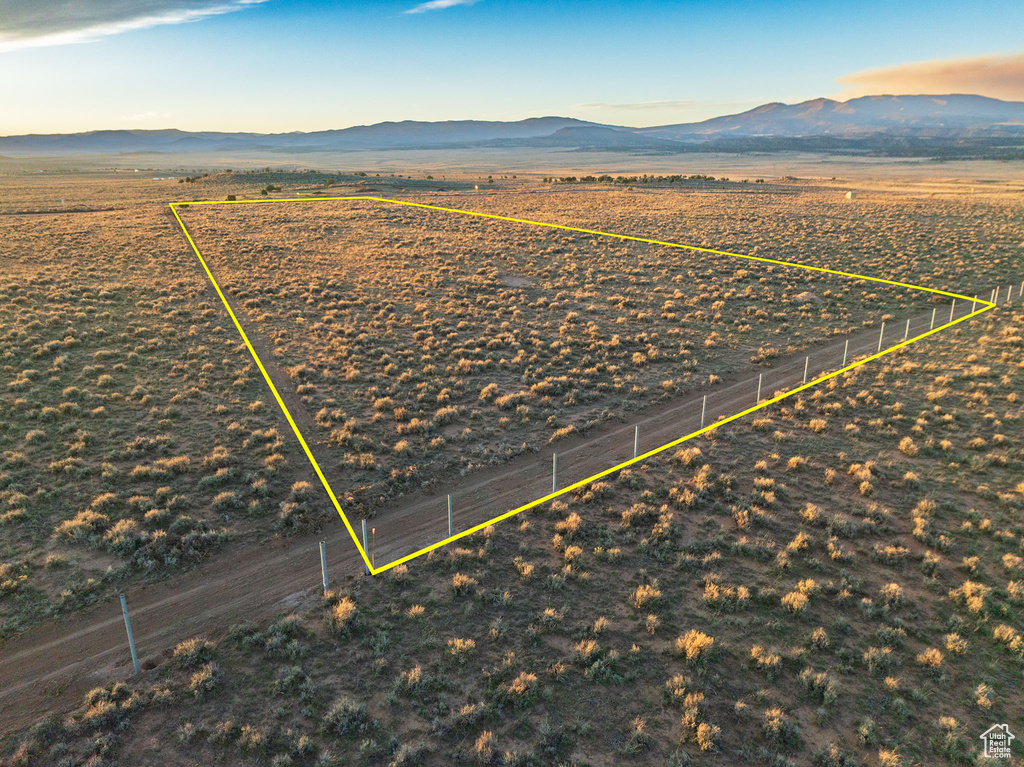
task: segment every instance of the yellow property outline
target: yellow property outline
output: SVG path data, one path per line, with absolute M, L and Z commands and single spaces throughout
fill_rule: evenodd
M 645 238 L 419 203 L 371 196 L 344 196 L 338 197 L 287 198 L 221 201 L 183 201 L 170 203 L 169 207 L 258 367 L 355 544 L 369 572 L 375 575 L 549 501 L 717 428 L 911 344 L 995 307 L 995 303 L 954 293 L 921 286 L 820 267 Z M 575 483 L 379 567 L 374 566 L 296 423 L 203 257 L 178 213 L 178 208 L 197 205 L 224 205 L 293 202 L 348 201 L 365 200 L 447 212 L 613 238 L 719 255 L 808 270 L 917 290 L 983 304 L 982 308 L 830 373 L 822 375 L 810 382 L 744 410 Z

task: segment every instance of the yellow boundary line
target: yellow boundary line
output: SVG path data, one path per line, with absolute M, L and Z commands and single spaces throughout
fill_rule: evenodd
M 265 380 L 349 533 L 367 568 L 373 574 L 380 573 L 530 509 L 653 456 L 862 365 L 875 360 L 995 307 L 991 302 L 937 289 L 842 271 L 778 260 L 632 236 L 406 201 L 368 196 L 344 196 L 340 197 L 284 198 L 226 201 L 173 202 L 169 204 L 172 212 Z M 379 567 L 374 567 L 330 485 L 262 362 L 178 212 L 178 208 L 199 205 L 261 204 L 287 202 L 352 201 L 366 200 L 466 215 L 671 247 L 808 270 L 917 290 L 981 304 L 981 308 L 842 368 L 758 404 L 575 483 Z

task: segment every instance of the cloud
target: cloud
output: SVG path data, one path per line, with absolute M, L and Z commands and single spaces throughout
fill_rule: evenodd
M 150 111 L 129 115 L 120 116 L 122 121 L 135 122 L 139 122 L 162 118 L 166 118 L 170 117 L 170 113 L 163 113 L 151 110 Z
M 430 0 L 405 11 L 406 14 L 416 14 L 436 10 L 440 10 L 457 6 L 466 6 L 474 4 L 480 0 Z
M 185 23 L 239 10 L 269 0 L 52 0 L 42 3 L 37 0 L 6 0 L 3 14 L 0 18 L 0 53 L 25 48 L 90 42 L 106 36 L 161 25 Z
M 975 94 L 1008 100 L 1024 101 L 1024 54 L 936 60 L 905 64 L 887 68 L 858 72 L 837 78 L 837 82 L 849 87 L 836 98 L 846 99 L 864 95 L 890 94 L 895 95 L 917 94 L 942 95 L 958 93 Z

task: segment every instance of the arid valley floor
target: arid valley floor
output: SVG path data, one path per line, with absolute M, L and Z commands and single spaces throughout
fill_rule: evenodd
M 512 169 L 439 173 L 422 159 L 372 172 L 237 170 L 149 170 L 0 165 L 0 763 L 16 765 L 680 764 L 929 765 L 976 762 L 981 734 L 996 722 L 1024 730 L 1019 678 L 1024 668 L 1024 420 L 1024 185 L 1005 164 L 890 168 L 838 160 L 819 178 L 808 159 L 710 171 L 657 168 L 655 159 L 620 173 Z M 641 463 L 375 577 L 366 577 L 351 540 L 167 203 L 229 199 L 375 197 L 628 235 L 868 275 L 974 297 L 1012 286 L 1010 302 Z M 407 509 L 437 498 L 437 538 L 444 534 L 444 494 L 481 476 L 496 476 L 522 504 L 550 487 L 550 450 L 581 449 L 644 418 L 654 422 L 715 386 L 772 372 L 840 337 L 926 315 L 949 300 L 906 288 L 694 251 L 368 200 L 182 207 L 179 211 L 350 517 L 381 529 L 381 557 L 418 531 Z M 117 594 L 131 607 L 143 672 L 133 675 Z M 318 540 L 328 541 L 330 593 L 321 590 Z M 535 485 L 509 472 L 540 454 Z

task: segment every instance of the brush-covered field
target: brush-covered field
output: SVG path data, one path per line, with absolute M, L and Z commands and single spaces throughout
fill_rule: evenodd
M 164 664 L 146 675 L 91 692 L 75 712 L 42 722 L 22 741 L 15 764 L 109 763 L 329 765 L 354 764 L 731 764 L 894 765 L 972 763 L 979 734 L 995 722 L 1015 723 L 1024 641 L 1019 607 L 1024 596 L 1024 547 L 1021 421 L 1021 314 L 1004 308 L 937 341 L 898 353 L 885 364 L 844 375 L 825 387 L 697 441 L 669 458 L 628 470 L 577 498 L 556 503 L 378 578 L 349 580 L 320 603 L 276 619 L 233 625 L 221 635 L 183 641 Z
M 752 363 L 764 365 L 832 335 L 923 311 L 931 296 L 916 291 L 714 254 L 374 201 L 356 201 L 184 207 L 182 217 L 257 348 L 275 364 L 282 387 L 301 399 L 322 464 L 343 466 L 350 489 L 343 505 L 358 513 L 369 500 L 379 506 L 409 489 L 505 460 L 698 387 Z M 686 218 L 689 200 L 675 214 Z
M 1013 698 L 1024 648 L 1016 606 L 1024 594 L 1020 417 L 1022 316 L 1010 305 L 700 440 L 379 578 L 348 580 L 321 603 L 168 648 L 169 660 L 126 683 L 95 690 L 74 713 L 61 712 L 3 744 L 19 764 L 255 763 L 267 764 L 578 763 L 939 764 L 973 759 L 982 730 L 1020 715 Z M 171 577 L 224 549 L 316 527 L 335 514 L 216 294 L 166 208 L 167 200 L 279 195 L 372 194 L 795 261 L 968 293 L 1021 280 L 1020 197 L 875 193 L 848 201 L 826 184 L 641 183 L 625 188 L 521 180 L 472 192 L 466 183 L 354 178 L 319 174 L 215 174 L 184 184 L 95 172 L 3 178 L 0 301 L 0 611 L 4 637 L 112 594 L 129 582 Z M 379 511 L 407 490 L 503 460 L 746 369 L 756 369 L 831 336 L 932 307 L 925 294 L 725 257 L 367 201 L 188 207 L 181 214 L 315 448 L 328 456 L 342 503 Z

